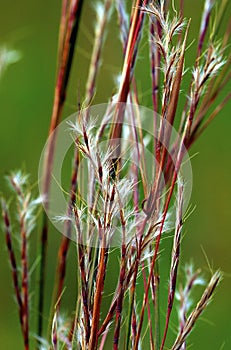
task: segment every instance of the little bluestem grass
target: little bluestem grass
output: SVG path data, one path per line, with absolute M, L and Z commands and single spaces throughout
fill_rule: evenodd
M 25 350 L 32 348 L 32 337 L 37 339 L 37 349 L 115 349 L 136 350 L 146 348 L 148 343 L 151 350 L 163 350 L 167 345 L 172 313 L 176 307 L 178 314 L 178 322 L 175 326 L 176 337 L 169 347 L 173 350 L 185 350 L 190 343 L 189 336 L 196 322 L 211 300 L 213 293 L 221 278 L 220 270 L 213 273 L 198 302 L 193 307 L 190 303 L 192 290 L 202 281 L 197 270 L 195 273 L 191 265 L 185 269 L 186 282 L 184 286 L 177 275 L 181 265 L 181 245 L 186 217 L 184 213 L 186 182 L 181 177 L 180 171 L 186 153 L 228 101 L 231 95 L 224 96 L 223 92 L 231 78 L 228 39 L 231 28 L 229 24 L 222 38 L 218 38 L 218 31 L 227 3 L 209 0 L 205 1 L 199 32 L 195 34 L 195 59 L 193 67 L 188 67 L 186 51 L 192 48 L 188 40 L 191 20 L 184 18 L 184 0 L 179 1 L 178 11 L 170 1 L 133 1 L 129 14 L 124 0 L 106 0 L 95 6 L 96 16 L 94 40 L 84 98 L 78 100 L 76 122 L 67 124 L 74 141 L 74 152 L 67 211 L 59 215 L 55 220 L 64 222 L 63 236 L 57 256 L 57 266 L 47 338 L 43 326 L 45 286 L 49 232 L 48 218 L 46 214 L 51 202 L 50 191 L 54 155 L 56 150 L 56 137 L 49 143 L 43 165 L 43 197 L 33 201 L 27 176 L 21 172 L 13 173 L 8 177 L 15 201 L 13 207 L 7 200 L 2 198 L 2 212 L 6 243 Z M 53 134 L 61 120 L 81 18 L 83 0 L 62 0 L 58 53 L 57 76 L 49 135 Z M 116 93 L 112 94 L 107 109 L 100 123 L 91 116 L 89 107 L 93 104 L 99 74 L 102 52 L 110 19 L 114 12 L 118 17 L 118 25 L 115 30 L 121 38 L 121 55 L 123 63 Z M 140 44 L 144 39 L 149 47 L 150 56 L 146 68 L 150 73 L 150 96 L 152 103 L 153 119 L 151 124 L 156 136 L 151 139 L 142 128 L 143 119 L 139 112 L 139 98 L 140 94 L 136 66 L 139 56 Z M 39 287 L 34 289 L 38 297 L 37 311 L 38 319 L 36 332 L 30 322 L 30 279 L 29 238 L 31 231 L 40 226 L 36 211 L 42 200 L 44 207 L 40 248 Z M 162 240 L 166 232 L 172 232 L 172 249 L 170 257 L 168 288 L 164 318 L 160 312 L 160 293 L 162 277 L 159 271 L 160 258 L 166 253 L 160 249 Z M 66 270 L 68 262 L 76 269 L 78 293 L 76 297 L 76 309 L 67 317 L 62 316 L 62 296 L 66 280 Z M 102 312 L 104 301 L 105 281 L 111 273 L 109 261 L 113 253 L 112 243 L 118 230 L 121 238 L 116 242 L 118 259 L 117 284 L 106 311 Z M 148 160 L 145 154 L 146 145 L 156 158 L 151 181 L 148 177 Z M 183 109 L 179 101 L 186 71 L 191 71 Z M 74 230 L 76 261 L 68 261 L 68 254 Z M 17 59 L 13 51 L 7 55 L 0 54 L 0 70 L 4 65 L 4 60 L 11 62 Z M 81 195 L 80 186 L 87 176 L 88 191 L 86 199 Z M 177 128 L 178 136 L 172 144 L 172 125 Z M 79 165 L 85 159 L 89 171 L 87 175 Z M 126 126 L 126 110 L 128 104 L 130 128 Z M 125 133 L 129 136 L 127 142 L 121 139 Z M 107 144 L 106 149 L 101 147 L 102 140 Z M 12 225 L 12 216 L 17 223 Z M 157 113 L 161 117 L 158 125 Z M 131 144 L 137 145 L 133 150 Z M 166 120 L 170 127 L 166 128 Z

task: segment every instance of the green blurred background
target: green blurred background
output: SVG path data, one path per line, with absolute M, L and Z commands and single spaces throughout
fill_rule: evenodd
M 22 55 L 21 60 L 7 69 L 0 80 L 0 113 L 1 119 L 0 138 L 1 142 L 0 163 L 0 191 L 7 193 L 4 177 L 9 171 L 22 168 L 31 175 L 31 182 L 36 183 L 39 158 L 47 136 L 52 108 L 56 69 L 56 59 L 59 19 L 61 4 L 60 0 L 41 1 L 35 0 L 1 1 L 0 22 L 0 45 L 20 51 Z M 220 267 L 224 272 L 224 278 L 216 293 L 215 300 L 203 315 L 191 337 L 192 349 L 203 350 L 231 349 L 231 267 L 230 263 L 231 239 L 230 203 L 231 193 L 230 173 L 231 169 L 230 157 L 231 141 L 230 135 L 231 125 L 230 110 L 231 104 L 229 102 L 206 132 L 191 150 L 191 155 L 197 155 L 192 159 L 193 173 L 193 191 L 191 202 L 196 209 L 187 222 L 185 228 L 185 237 L 183 243 L 183 263 L 192 260 L 207 273 L 208 265 L 203 252 L 203 249 L 214 269 Z M 11 277 L 3 234 L 0 234 L 0 349 L 23 349 L 17 311 L 13 296 Z M 84 6 L 82 19 L 67 98 L 63 116 L 66 117 L 76 110 L 78 92 L 83 97 L 93 39 L 95 15 L 90 5 L 94 1 L 87 1 Z M 111 20 L 103 54 L 103 60 L 98 81 L 98 87 L 94 103 L 105 103 L 116 89 L 114 79 L 120 71 L 122 62 L 121 47 L 118 37 L 116 17 L 114 13 Z M 138 84 L 143 93 L 140 103 L 147 106 L 151 106 L 148 58 L 148 42 L 142 42 L 136 75 Z M 49 303 L 60 234 L 52 232 L 49 239 L 49 266 L 47 270 L 47 294 L 45 319 L 48 315 Z M 185 16 L 192 18 L 189 42 L 197 35 L 204 0 L 185 1 Z M 65 292 L 64 304 L 69 311 L 74 308 L 75 283 L 71 283 Z M 190 64 L 195 51 L 195 42 L 188 50 L 187 62 Z M 33 234 L 31 246 L 32 252 L 35 252 L 39 230 Z M 68 270 L 69 279 L 75 279 L 75 273 L 69 265 Z M 230 15 L 230 3 L 224 19 L 224 27 Z M 35 317 L 36 312 L 32 306 L 32 316 Z M 34 303 L 34 296 L 32 292 L 31 297 Z M 35 276 L 32 283 L 36 283 Z M 165 283 L 167 291 L 167 279 Z

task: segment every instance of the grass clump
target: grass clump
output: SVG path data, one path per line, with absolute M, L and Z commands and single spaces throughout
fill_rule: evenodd
M 194 287 L 202 282 L 198 271 L 194 272 L 191 265 L 186 270 L 186 285 L 182 288 L 178 274 L 182 253 L 181 249 L 182 235 L 187 214 L 186 208 L 189 198 L 190 178 L 185 177 L 183 167 L 189 162 L 188 151 L 230 98 L 230 93 L 226 96 L 222 93 L 230 78 L 230 65 L 227 44 L 230 29 L 229 25 L 222 39 L 218 39 L 218 31 L 225 9 L 225 0 L 219 8 L 215 1 L 205 0 L 199 33 L 195 34 L 195 60 L 192 68 L 187 66 L 188 37 L 190 30 L 191 21 L 184 18 L 184 1 L 180 1 L 178 10 L 171 6 L 168 1 L 134 1 L 128 15 L 124 0 L 106 0 L 96 7 L 97 15 L 95 35 L 84 99 L 79 101 L 74 118 L 70 119 L 67 127 L 73 139 L 73 162 L 65 213 L 57 213 L 55 220 L 62 224 L 62 236 L 57 259 L 57 268 L 47 338 L 43 329 L 44 301 L 45 269 L 48 264 L 47 249 L 49 234 L 48 218 L 53 199 L 51 188 L 57 145 L 59 141 L 57 129 L 61 124 L 61 120 L 84 1 L 63 0 L 60 25 L 57 73 L 53 109 L 49 131 L 49 138 L 43 158 L 41 197 L 33 201 L 26 176 L 19 172 L 8 176 L 15 200 L 12 210 L 6 200 L 2 198 L 2 210 L 6 241 L 25 349 L 32 348 L 34 327 L 30 322 L 30 304 L 29 241 L 30 232 L 40 224 L 35 211 L 42 201 L 44 210 L 39 256 L 39 287 L 35 289 L 38 299 L 36 345 L 38 349 L 132 349 L 136 350 L 144 348 L 163 350 L 167 346 L 173 350 L 186 348 L 190 343 L 189 336 L 197 320 L 209 303 L 221 277 L 220 270 L 213 273 L 196 305 L 189 307 L 189 298 Z M 116 29 L 120 35 L 123 64 L 116 94 L 112 95 L 101 116 L 93 108 L 94 95 L 97 90 L 97 80 L 107 25 L 113 12 L 118 15 L 118 25 Z M 75 311 L 68 317 L 62 317 L 62 300 L 71 239 L 76 247 L 76 261 L 71 263 L 76 270 L 78 291 Z M 151 113 L 140 107 L 136 65 L 139 55 L 140 43 L 146 39 L 150 52 L 146 70 L 150 72 L 150 87 Z M 166 253 L 160 248 L 166 232 L 171 233 L 172 249 L 170 256 L 168 287 L 164 316 L 160 313 L 160 296 L 164 282 L 160 273 L 161 258 Z M 113 254 L 118 258 L 117 283 L 108 308 L 104 307 L 105 281 L 113 271 L 109 267 L 109 261 Z M 179 300 L 178 319 L 174 325 L 176 333 L 174 341 L 167 343 L 170 330 L 170 321 L 176 305 L 175 298 Z M 187 69 L 191 71 L 183 108 L 179 101 L 182 96 L 181 90 Z M 13 224 L 11 212 L 17 213 L 17 230 Z M 213 21 L 213 12 L 217 5 L 217 20 Z M 145 126 L 145 114 L 148 114 L 149 130 Z M 87 183 L 87 190 L 84 196 L 82 189 Z

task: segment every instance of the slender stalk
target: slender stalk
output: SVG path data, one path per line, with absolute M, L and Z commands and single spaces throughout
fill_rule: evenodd
M 10 176 L 10 181 L 17 196 L 17 206 L 19 221 L 21 240 L 21 288 L 22 312 L 22 322 L 23 330 L 24 346 L 25 350 L 29 350 L 29 293 L 28 270 L 28 253 L 27 230 L 27 225 L 28 225 L 26 217 L 29 207 L 30 197 L 30 193 L 25 194 L 23 188 L 23 181 L 18 181 L 15 175 Z
M 165 324 L 164 333 L 160 349 L 163 349 L 167 335 L 169 324 L 171 314 L 173 305 L 176 287 L 177 275 L 179 263 L 180 255 L 180 246 L 182 226 L 182 222 L 183 218 L 182 219 L 183 199 L 183 185 L 179 184 L 178 185 L 178 194 L 177 196 L 178 200 L 177 217 L 176 221 L 174 239 L 172 251 L 172 255 L 170 271 L 170 278 L 168 296 L 168 305 L 166 315 L 166 320 Z
M 22 275 L 22 285 L 23 307 L 23 316 L 24 338 L 24 342 L 25 350 L 29 350 L 29 311 L 28 296 L 29 298 L 28 292 L 29 294 L 28 287 L 29 289 L 28 282 L 28 259 L 27 244 L 26 229 L 24 219 L 22 216 L 20 224 L 21 228 L 21 239 L 22 243 L 21 248 L 21 253 Z
M 154 287 L 153 285 L 154 295 L 155 299 L 154 300 L 154 325 L 154 348 L 159 350 L 160 346 L 160 301 L 160 284 L 159 265 L 159 261 L 157 260 L 155 265 L 154 272 L 154 283 L 153 281 Z
M 209 125 L 218 114 L 224 107 L 231 98 L 231 93 L 229 93 L 223 100 L 214 110 L 210 115 L 208 119 L 205 122 L 200 129 L 196 130 L 196 132 L 192 133 L 192 134 L 189 145 L 191 146 L 200 135 L 206 130 Z
M 163 214 L 163 218 L 162 218 L 158 236 L 157 236 L 155 244 L 155 248 L 153 256 L 151 263 L 148 280 L 147 285 L 144 296 L 140 316 L 140 320 L 134 346 L 134 350 L 137 350 L 140 339 L 142 326 L 144 317 L 144 310 L 147 303 L 148 295 L 152 277 L 157 257 L 158 254 L 161 237 L 169 206 L 171 198 L 172 197 L 178 173 L 182 158 L 182 153 L 181 151 L 180 156 L 180 157 L 176 165 L 172 180 L 171 186 L 165 203 Z
M 108 253 L 108 251 L 106 247 L 105 246 L 105 242 L 104 240 L 101 248 L 100 251 L 100 258 L 97 276 L 96 283 L 96 287 L 93 306 L 92 321 L 90 336 L 89 345 L 89 350 L 95 350 L 97 349 L 98 339 L 98 330 L 100 313 L 100 309 L 104 284 L 105 272 L 105 260 Z
M 131 332 L 132 316 L 134 312 L 135 293 L 137 277 L 138 272 L 139 260 L 140 258 L 137 256 L 135 260 L 135 268 L 132 283 L 130 290 L 129 301 L 129 310 L 127 324 L 126 344 L 126 345 L 125 349 L 128 350 L 130 349 L 130 338 Z M 138 252 L 141 250 L 137 247 Z M 139 252 L 138 254 L 140 255 Z M 137 244 L 138 246 L 138 243 Z
M 67 217 L 70 219 L 65 222 L 64 231 L 61 243 L 59 248 L 57 261 L 56 280 L 52 300 L 50 314 L 51 316 L 55 305 L 58 313 L 60 308 L 61 301 L 60 297 L 63 291 L 63 289 L 66 272 L 67 257 L 70 244 L 70 241 L 72 233 L 72 225 L 71 218 L 73 214 L 73 207 L 76 202 L 77 180 L 80 159 L 79 158 L 79 150 L 76 148 L 74 152 L 74 157 L 72 173 L 71 179 L 70 194 L 70 199 L 68 204 Z M 48 327 L 50 333 L 51 327 Z
M 183 328 L 180 332 L 174 344 L 171 349 L 174 350 L 180 350 L 182 345 L 184 344 L 186 338 L 191 331 L 196 321 L 204 310 L 205 308 L 208 304 L 216 287 L 221 279 L 221 275 L 220 271 L 216 271 L 211 278 L 209 283 L 203 294 L 200 299 L 196 307 L 191 313 L 188 317 Z
M 148 317 L 149 329 L 150 345 L 151 350 L 154 350 L 154 340 L 152 328 L 152 324 L 151 311 L 150 307 L 149 300 L 147 300 L 147 309 Z M 146 276 L 144 263 L 142 263 L 142 269 L 144 289 L 148 288 L 147 287 L 147 285 Z
M 209 23 L 212 7 L 213 9 L 214 0 L 206 0 L 205 3 L 203 13 L 202 12 L 202 17 L 200 31 L 198 43 L 197 54 L 197 60 L 201 55 L 202 49 L 205 39 L 205 37 L 209 27 Z
M 64 49 L 64 44 L 66 29 L 67 25 L 68 13 L 69 9 L 68 6 L 69 0 L 63 0 L 62 3 L 61 16 L 59 29 L 58 52 L 58 62 L 61 62 L 63 49 Z
M 49 136 L 53 133 L 60 120 L 63 107 L 65 100 L 66 91 L 73 58 L 76 39 L 78 31 L 81 12 L 82 8 L 83 0 L 69 0 L 69 6 L 67 24 L 64 35 L 64 24 L 66 21 L 66 7 L 67 5 L 66 0 L 63 0 L 63 7 L 60 27 L 59 48 L 59 57 L 57 78 L 55 90 L 53 108 L 50 125 Z M 44 212 L 43 219 L 43 223 L 41 237 L 41 247 L 40 254 L 41 258 L 40 262 L 39 283 L 38 319 L 38 336 L 42 336 L 43 324 L 44 292 L 45 280 L 45 271 L 47 251 L 48 229 L 48 219 Z M 55 137 L 53 137 L 48 149 L 44 165 L 44 184 L 43 193 L 46 197 L 46 201 L 49 196 L 49 191 L 53 159 L 55 147 Z M 46 207 L 48 207 L 48 202 L 46 202 Z
M 135 292 L 137 279 L 138 271 L 141 255 L 141 251 L 142 237 L 146 224 L 146 220 L 144 220 L 141 225 L 138 232 L 137 237 L 141 237 L 139 238 L 139 242 L 136 238 L 137 251 L 137 255 L 135 259 L 134 268 L 133 278 L 132 285 L 130 291 L 130 299 L 129 312 L 127 328 L 127 333 L 126 350 L 130 349 L 129 348 L 130 337 L 131 327 L 132 312 L 133 312 L 135 297 Z
M 125 284 L 126 264 L 126 251 L 125 234 L 126 236 L 125 229 L 126 225 L 122 208 L 121 207 L 120 213 L 120 217 L 123 231 L 122 236 L 123 236 L 123 240 L 121 250 L 121 262 L 119 278 L 119 284 L 117 302 L 116 313 L 115 326 L 114 335 L 114 339 L 113 344 L 114 342 L 113 350 L 118 350 L 119 342 L 120 330 L 121 326 L 122 312 L 123 303 L 125 288 Z
M 15 253 L 13 246 L 12 237 L 12 231 L 9 213 L 7 207 L 6 203 L 4 199 L 1 200 L 2 208 L 2 214 L 4 222 L 5 228 L 5 238 L 11 267 L 12 273 L 12 277 L 15 293 L 18 306 L 20 324 L 21 326 L 22 334 L 24 334 L 23 315 L 23 303 L 20 290 L 18 271 Z
M 108 312 L 99 330 L 98 331 L 98 337 L 104 333 L 107 328 L 107 327 L 112 319 L 114 315 L 114 313 L 116 309 L 117 302 L 117 298 L 114 298 L 114 300 L 112 302 Z
M 82 243 L 82 232 L 80 224 L 80 221 L 77 208 L 74 208 L 75 219 L 77 234 L 77 246 L 79 265 L 81 281 L 82 301 L 83 307 L 84 321 L 86 337 L 86 344 L 88 344 L 90 335 L 90 317 L 89 313 L 88 296 L 88 286 L 86 273 L 85 268 L 86 270 L 85 263 L 85 251 L 84 247 Z
M 86 89 L 84 105 L 89 106 L 94 96 L 95 89 L 96 83 L 96 79 L 100 65 L 100 58 L 103 45 L 105 36 L 105 31 L 108 20 L 110 16 L 111 6 L 112 8 L 112 0 L 106 0 L 103 9 L 102 17 L 100 13 L 99 15 L 98 13 L 98 20 L 96 26 L 95 33 L 94 46 L 92 52 L 90 66 L 87 83 L 86 84 Z
M 119 24 L 120 28 L 120 36 L 123 48 L 123 51 L 125 55 L 128 36 L 128 21 L 126 17 L 126 11 L 125 4 L 124 0 L 116 0 L 115 3 L 117 11 Z
M 45 282 L 46 266 L 47 247 L 48 229 L 48 219 L 44 212 L 42 224 L 42 232 L 40 240 L 40 255 L 41 259 L 39 271 L 39 282 L 38 303 L 38 321 L 37 332 L 40 337 L 42 335 L 43 327 L 43 323 L 44 295 Z
M 111 144 L 114 148 L 116 153 L 114 157 L 115 159 L 119 159 L 120 151 L 120 141 L 122 130 L 122 126 L 124 115 L 124 108 L 123 103 L 126 103 L 129 91 L 131 79 L 132 79 L 132 66 L 134 66 L 135 57 L 135 47 L 137 47 L 137 42 L 141 28 L 144 14 L 140 11 L 140 7 L 143 3 L 139 0 L 137 0 L 135 5 L 134 12 L 132 18 L 132 22 L 129 30 L 128 39 L 125 55 L 123 68 L 121 81 L 118 94 L 118 103 L 116 107 L 114 118 L 114 124 L 110 136 Z
M 51 350 L 58 350 L 58 337 L 57 333 L 58 323 L 57 316 L 57 312 L 55 312 L 52 322 L 52 345 L 53 349 Z

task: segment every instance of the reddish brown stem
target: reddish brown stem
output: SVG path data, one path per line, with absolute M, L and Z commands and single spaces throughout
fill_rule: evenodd
M 104 241 L 100 250 L 100 258 L 97 275 L 96 282 L 96 288 L 94 298 L 93 308 L 92 319 L 92 323 L 90 335 L 89 346 L 88 350 L 95 350 L 97 349 L 98 339 L 98 329 L 100 317 L 100 311 L 102 296 L 104 286 L 105 270 L 105 259 L 107 259 L 108 250 L 105 246 L 105 241 Z
M 23 316 L 24 338 L 24 342 L 25 350 L 29 350 L 29 314 L 28 295 L 29 291 L 28 290 L 28 266 L 27 245 L 27 241 L 25 225 L 24 218 L 22 218 L 20 223 L 21 229 L 21 238 L 22 242 L 21 251 L 22 276 L 22 285 L 23 307 Z
M 59 51 L 59 57 L 57 78 L 55 90 L 53 108 L 50 125 L 49 134 L 50 135 L 54 132 L 60 120 L 63 107 L 65 100 L 66 90 L 69 78 L 73 57 L 75 45 L 79 24 L 83 0 L 70 0 L 69 11 L 68 10 L 69 17 L 67 20 L 67 25 L 65 35 L 63 32 L 63 28 L 67 15 L 66 0 L 63 0 L 63 5 L 62 16 L 60 24 Z M 44 290 L 45 282 L 45 271 L 47 250 L 48 230 L 48 220 L 44 212 L 41 239 L 41 258 L 40 265 L 39 288 L 38 315 L 38 336 L 42 336 L 43 320 Z M 46 197 L 48 199 L 54 153 L 56 136 L 54 134 L 48 148 L 44 164 L 44 176 L 43 193 Z M 45 204 L 48 208 L 48 203 Z
M 126 103 L 130 87 L 130 83 L 132 78 L 131 71 L 133 63 L 134 53 L 135 48 L 137 44 L 137 40 L 141 27 L 143 17 L 144 13 L 140 12 L 140 7 L 142 4 L 142 0 L 137 0 L 135 6 L 128 38 L 128 43 L 127 43 L 123 69 L 121 82 L 118 95 L 118 104 L 116 107 L 114 118 L 114 125 L 111 132 L 110 139 L 112 144 L 115 148 L 116 153 L 115 158 L 119 158 L 120 152 L 120 141 L 122 131 L 122 127 L 124 115 L 124 108 L 123 103 Z
M 114 350 L 118 350 L 120 332 L 122 315 L 123 300 L 124 298 L 125 284 L 126 264 L 126 254 L 125 233 L 125 222 L 123 213 L 123 209 L 121 207 L 120 214 L 121 221 L 123 233 L 123 239 L 121 251 L 121 264 L 120 268 L 119 285 L 117 301 L 116 316 L 115 324 L 114 339 L 114 344 L 113 348 Z
M 18 304 L 19 314 L 20 326 L 21 324 L 22 333 L 22 335 L 24 331 L 23 322 L 23 304 L 21 296 L 20 288 L 19 284 L 17 266 L 15 254 L 13 246 L 12 238 L 12 234 L 9 213 L 5 202 L 2 198 L 2 214 L 4 222 L 5 228 L 5 237 L 9 258 L 10 264 L 11 266 L 13 283 L 17 302 Z
M 154 350 L 154 344 L 152 328 L 152 324 L 151 311 L 149 301 L 147 301 L 147 308 L 148 316 L 149 328 L 150 344 L 150 348 L 153 350 Z M 143 275 L 144 289 L 148 288 L 147 287 L 147 283 L 146 279 L 145 266 L 143 262 L 142 264 L 142 273 Z M 153 278 L 152 279 L 153 281 Z

